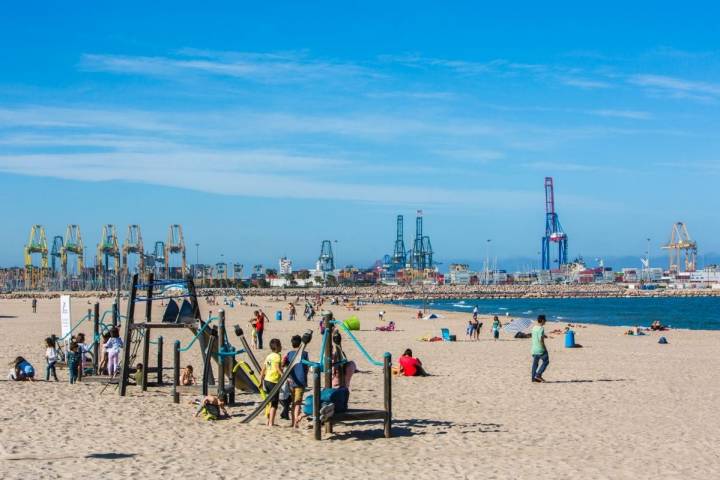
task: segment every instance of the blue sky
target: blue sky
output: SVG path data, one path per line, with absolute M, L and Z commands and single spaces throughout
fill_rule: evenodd
M 640 256 L 650 236 L 656 256 L 674 221 L 685 220 L 702 253 L 719 251 L 716 186 L 720 175 L 719 147 L 720 51 L 716 5 L 634 3 L 634 7 L 611 2 L 590 8 L 568 3 L 509 2 L 503 6 L 480 6 L 475 2 L 274 2 L 264 5 L 218 2 L 203 8 L 170 2 L 98 4 L 94 2 L 47 2 L 44 6 L 6 5 L 0 26 L 0 197 L 5 205 L 0 242 L 0 265 L 18 265 L 31 223 L 45 224 L 49 236 L 64 233 L 66 223 L 80 223 L 88 247 L 96 245 L 103 223 L 141 224 L 146 244 L 165 238 L 169 223 L 183 223 L 188 244 L 200 243 L 200 260 L 274 264 L 284 254 L 307 266 L 318 256 L 321 240 L 334 239 L 340 264 L 368 265 L 392 249 L 396 214 L 406 215 L 406 244 L 411 242 L 415 209 L 425 211 L 425 228 L 441 261 L 482 259 L 488 237 L 499 260 L 536 255 L 543 231 L 543 177 L 554 176 L 560 219 L 570 238 L 570 256 Z

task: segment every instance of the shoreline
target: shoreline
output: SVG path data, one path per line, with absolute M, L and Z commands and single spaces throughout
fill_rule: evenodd
M 384 303 L 390 301 L 422 300 L 426 299 L 443 300 L 527 299 L 620 298 L 685 298 L 720 297 L 720 289 L 708 288 L 676 289 L 658 289 L 650 290 L 630 289 L 623 285 L 518 285 L 472 286 L 437 285 L 424 287 L 412 286 L 361 286 L 294 288 L 198 288 L 198 295 L 205 297 L 209 296 L 273 298 L 341 297 L 372 303 Z M 65 293 L 78 298 L 114 298 L 116 291 L 89 291 L 19 291 L 0 294 L 0 299 L 57 298 Z M 128 290 L 121 290 L 121 297 L 128 296 Z

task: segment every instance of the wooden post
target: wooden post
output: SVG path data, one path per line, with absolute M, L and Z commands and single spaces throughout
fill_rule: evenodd
M 142 361 L 143 365 L 142 384 L 142 391 L 147 391 L 149 362 L 149 352 L 151 329 L 149 328 L 144 328 L 143 331 L 144 335 L 143 342 L 143 352 Z M 146 298 L 145 323 L 151 323 L 151 319 L 153 287 L 154 276 L 152 272 L 148 274 L 147 279 L 148 286 L 147 289 Z
M 328 336 L 325 345 L 323 368 L 324 376 L 324 388 L 332 388 L 332 361 L 333 345 L 332 340 L 333 326 L 330 322 L 330 318 L 327 314 L 323 319 L 323 325 L 325 332 Z
M 118 311 L 119 306 L 117 302 L 114 302 L 112 306 L 112 326 L 114 327 L 118 327 L 119 325 L 119 309 Z
M 99 341 L 100 343 L 99 326 L 100 319 L 99 312 L 99 304 L 97 301 L 94 305 L 93 328 L 93 372 L 96 376 L 98 374 L 99 354 Z
M 225 358 L 221 354 L 225 349 L 226 344 L 225 339 L 225 313 L 224 309 L 219 309 L 218 336 L 218 359 L 217 357 L 218 370 L 217 396 L 227 403 L 225 388 Z
M 384 407 L 385 411 L 384 430 L 384 436 L 387 438 L 391 438 L 392 434 L 391 428 L 392 416 L 392 382 L 391 359 L 391 353 L 385 353 L 383 366 L 384 382 Z
M 173 402 L 177 404 L 180 402 L 180 395 L 177 389 L 180 383 L 180 340 L 175 340 L 173 348 L 173 365 L 174 369 L 173 388 Z
M 320 418 L 321 398 L 321 380 L 320 369 L 317 367 L 313 367 L 312 371 L 313 375 L 313 422 L 314 436 L 315 440 L 322 440 L 322 432 Z
M 187 274 L 185 278 L 191 305 L 193 310 L 193 318 L 197 320 L 199 329 L 203 328 L 205 324 L 202 319 L 199 304 L 197 300 L 197 293 L 193 278 L 191 274 Z M 205 352 L 207 347 L 207 336 L 203 333 L 198 339 L 202 351 Z M 214 385 L 214 377 L 212 369 L 207 371 L 209 385 Z
M 157 346 L 157 385 L 162 387 L 163 383 L 163 337 L 159 335 Z
M 240 333 L 239 338 L 241 342 L 243 348 L 251 362 L 256 374 L 260 375 L 261 367 L 250 347 L 240 328 L 236 326 L 236 334 L 238 330 Z
M 325 356 L 323 368 L 324 372 L 324 388 L 328 389 L 332 388 L 333 353 L 334 349 L 333 340 L 333 335 L 334 325 L 331 323 L 332 317 L 331 313 L 323 318 L 323 323 L 326 329 L 328 329 L 328 340 L 325 345 Z M 328 420 L 325 424 L 325 432 L 329 434 L 332 433 L 333 429 L 332 421 Z
M 203 374 L 202 393 L 203 397 L 208 395 L 208 385 L 211 379 L 210 376 L 210 372 L 212 371 L 211 364 L 212 353 L 215 341 L 215 337 L 211 336 L 204 353 Z
M 336 337 L 333 341 L 337 340 L 335 347 L 337 354 L 338 362 L 342 362 L 343 358 L 343 352 L 341 344 L 341 337 L 338 332 Z M 341 387 L 345 386 L 345 364 L 338 364 L 336 368 L 338 369 L 338 374 L 339 384 Z
M 128 364 L 130 359 L 131 339 L 131 335 L 132 331 L 131 326 L 134 320 L 134 310 L 137 288 L 138 274 L 134 274 L 133 276 L 130 296 L 128 300 L 127 320 L 126 321 L 124 335 L 123 362 L 121 368 L 121 376 L 119 392 L 119 396 L 125 396 L 129 372 Z

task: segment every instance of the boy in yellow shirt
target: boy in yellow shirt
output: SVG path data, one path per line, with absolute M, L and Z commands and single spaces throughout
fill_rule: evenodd
M 269 395 L 278 382 L 282 375 L 281 341 L 274 337 L 269 344 L 272 353 L 267 355 L 260 373 L 260 376 L 263 380 L 265 390 Z M 279 402 L 279 390 L 271 397 L 270 404 L 270 409 L 267 422 L 267 426 L 275 426 L 275 419 Z

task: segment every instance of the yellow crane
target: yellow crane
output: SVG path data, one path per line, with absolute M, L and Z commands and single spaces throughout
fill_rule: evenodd
M 113 273 L 116 279 L 120 272 L 120 251 L 118 239 L 115 225 L 108 224 L 103 226 L 101 239 L 97 247 L 96 265 L 97 273 L 97 278 L 102 288 L 108 288 L 108 281 L 112 279 Z M 110 258 L 114 261 L 111 269 L 110 263 Z
M 686 225 L 682 222 L 676 222 L 673 226 L 671 231 L 670 242 L 661 248 L 669 250 L 669 271 L 672 273 L 679 273 L 681 266 L 681 259 L 684 264 L 684 268 L 686 272 L 694 272 L 696 268 L 697 247 L 697 243 L 691 239 Z
M 67 278 L 68 272 L 68 255 L 71 254 L 75 255 L 76 263 L 76 272 L 79 278 L 83 278 L 84 268 L 84 246 L 79 225 L 73 224 L 67 225 L 64 244 L 61 250 L 61 259 L 62 271 L 65 278 Z
M 38 288 L 44 286 L 47 278 L 49 267 L 48 258 L 49 254 L 46 233 L 42 225 L 36 224 L 31 227 L 31 229 L 28 241 L 24 248 L 25 276 L 25 287 L 32 289 Z M 33 254 L 40 254 L 40 266 L 37 267 L 33 265 Z

